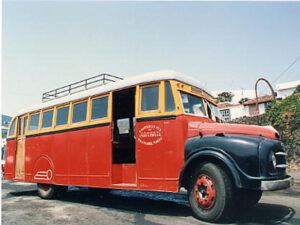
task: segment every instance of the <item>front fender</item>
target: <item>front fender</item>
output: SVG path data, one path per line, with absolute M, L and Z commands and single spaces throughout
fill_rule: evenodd
M 238 170 L 231 157 L 223 151 L 219 149 L 211 148 L 207 148 L 203 149 L 199 149 L 186 161 L 180 174 L 179 185 L 179 187 L 183 187 L 187 188 L 188 182 L 189 177 L 190 178 L 191 174 L 190 172 L 197 166 L 202 163 L 205 162 L 212 162 L 217 164 L 229 172 L 229 174 L 233 180 L 234 184 L 238 187 L 242 187 L 242 185 Z
M 185 162 L 179 178 L 180 179 L 179 183 L 180 187 L 187 187 L 188 181 L 196 166 L 204 162 L 210 162 L 215 163 L 225 169 L 228 174 L 230 175 L 235 186 L 239 188 L 256 189 L 260 189 L 262 180 L 268 180 L 281 179 L 285 177 L 285 172 L 270 174 L 266 172 L 269 161 L 269 157 L 270 151 L 276 152 L 280 150 L 280 142 L 276 140 L 272 140 L 261 137 L 242 135 L 221 135 L 213 136 L 195 137 L 188 139 L 185 145 Z

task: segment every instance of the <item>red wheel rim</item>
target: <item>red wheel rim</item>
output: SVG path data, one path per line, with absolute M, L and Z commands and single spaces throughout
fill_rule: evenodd
M 194 186 L 194 195 L 195 199 L 200 207 L 207 210 L 213 207 L 215 202 L 216 193 L 214 184 L 212 180 L 209 176 L 205 175 L 200 175 L 197 179 Z

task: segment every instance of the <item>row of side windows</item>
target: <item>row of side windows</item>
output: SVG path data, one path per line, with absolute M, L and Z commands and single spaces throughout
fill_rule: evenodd
M 66 106 L 57 107 L 55 111 L 53 110 L 55 109 L 45 110 L 41 113 L 39 112 L 30 114 L 28 129 L 30 131 L 35 131 L 39 129 L 39 125 L 40 115 L 42 115 L 41 127 L 42 129 L 51 128 L 52 126 L 54 114 L 56 113 L 56 118 L 54 124 L 56 127 L 60 126 L 67 125 L 70 111 L 70 105 L 64 105 Z M 141 111 L 144 112 L 151 111 L 155 111 L 159 109 L 159 84 L 154 85 L 142 87 L 141 92 Z M 90 119 L 95 120 L 108 117 L 108 96 L 102 96 L 100 97 L 96 97 L 91 99 L 91 106 Z M 87 121 L 87 117 L 88 101 L 86 100 L 81 102 L 75 103 L 72 106 L 72 118 L 71 120 L 72 124 Z M 173 97 L 171 86 L 169 81 L 164 81 L 165 97 L 165 112 L 171 112 L 175 111 L 175 106 L 174 95 Z M 15 132 L 15 121 L 13 121 L 11 128 L 9 132 L 9 136 L 13 136 Z
M 108 96 L 103 96 L 105 97 L 100 97 L 92 99 L 91 104 L 91 120 L 95 120 L 107 117 L 108 103 Z M 86 122 L 87 118 L 87 114 L 88 102 L 87 100 L 82 102 L 73 104 L 73 108 L 72 123 Z M 56 114 L 55 126 L 62 126 L 68 124 L 68 119 L 70 111 L 70 106 L 69 105 L 61 107 L 57 107 Z M 51 128 L 54 114 L 54 110 L 52 109 L 46 111 L 42 111 L 42 120 L 41 127 L 42 129 L 47 128 Z M 37 130 L 39 125 L 40 113 L 35 113 L 30 116 L 29 126 L 28 130 L 33 131 Z

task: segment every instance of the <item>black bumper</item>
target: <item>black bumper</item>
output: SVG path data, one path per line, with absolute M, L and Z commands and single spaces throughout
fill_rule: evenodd
M 272 191 L 276 190 L 285 189 L 291 187 L 293 184 L 293 177 L 289 176 L 287 178 L 279 180 L 267 180 L 261 181 L 261 188 L 259 188 L 263 191 Z

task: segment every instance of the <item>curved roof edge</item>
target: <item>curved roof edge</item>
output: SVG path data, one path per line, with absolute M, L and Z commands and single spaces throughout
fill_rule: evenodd
M 185 83 L 199 88 L 206 92 L 213 97 L 213 95 L 205 89 L 200 83 L 200 82 L 195 79 L 178 72 L 170 70 L 160 70 L 158 71 L 146 73 L 135 76 L 125 78 L 122 80 L 104 85 L 96 87 L 83 91 L 69 95 L 49 101 L 35 105 L 31 107 L 25 108 L 19 111 L 15 116 L 21 115 L 25 113 L 30 112 L 49 107 L 65 103 L 72 101 L 90 96 L 104 93 L 115 90 L 121 89 L 127 87 L 150 82 L 154 81 L 165 80 L 177 80 Z

